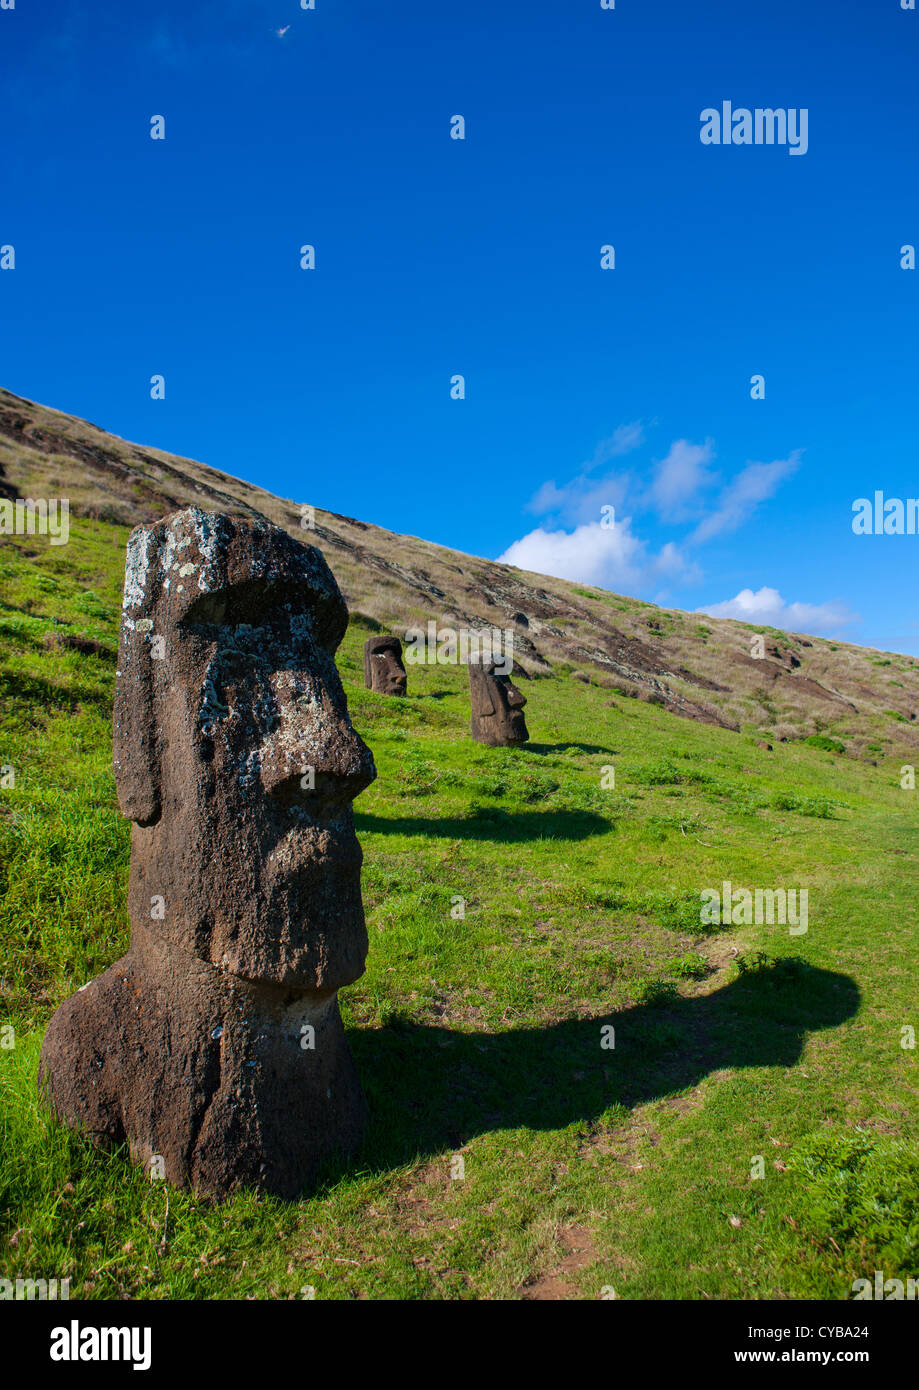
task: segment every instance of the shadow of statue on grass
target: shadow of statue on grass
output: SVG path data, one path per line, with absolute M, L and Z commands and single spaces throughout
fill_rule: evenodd
M 378 1171 L 461 1146 L 486 1131 L 524 1127 L 542 1130 L 558 1129 L 580 1121 L 589 1123 L 616 1104 L 627 1109 L 692 1088 L 714 1072 L 761 1067 L 790 1068 L 800 1061 L 808 1033 L 839 1026 L 857 1012 L 861 994 L 851 977 L 810 966 L 797 958 L 784 958 L 768 968 L 752 971 L 709 995 L 667 997 L 607 1015 L 567 1020 L 542 1028 L 512 1029 L 497 1033 L 464 1032 L 397 1019 L 382 1029 L 349 1029 L 349 1038 L 371 1109 L 371 1128 L 358 1164 Z
M 614 750 L 604 745 L 581 742 L 542 743 L 530 742 L 526 747 L 526 752 L 530 754 L 545 755 L 570 752 L 578 752 L 589 755 L 604 756 L 612 757 L 616 755 Z
M 354 817 L 355 828 L 359 835 L 370 833 L 397 834 L 458 840 L 465 839 L 503 843 L 547 839 L 580 840 L 614 831 L 614 823 L 602 816 L 587 810 L 556 810 L 508 811 L 501 807 L 482 806 L 474 809 L 467 817 L 380 816 L 356 810 Z

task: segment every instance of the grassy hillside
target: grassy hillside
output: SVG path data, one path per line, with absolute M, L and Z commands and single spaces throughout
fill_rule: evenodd
M 433 620 L 442 626 L 496 626 L 513 631 L 517 667 L 535 675 L 576 671 L 622 697 L 653 702 L 684 717 L 735 729 L 754 728 L 770 742 L 832 737 L 851 758 L 919 760 L 919 659 L 834 641 L 671 610 L 609 592 L 519 570 L 323 510 L 321 496 L 286 500 L 206 465 L 122 440 L 91 424 L 0 390 L 0 497 L 68 498 L 72 515 L 129 527 L 191 504 L 222 511 L 258 513 L 322 550 L 351 607 L 396 632 Z
M 801 741 L 761 747 L 750 724 L 737 733 L 572 678 L 562 662 L 524 686 L 532 742 L 524 750 L 487 750 L 470 741 L 465 671 L 451 667 L 410 668 L 410 698 L 398 702 L 362 690 L 363 619 L 353 621 L 338 658 L 355 725 L 374 750 L 380 778 L 356 803 L 371 949 L 366 977 L 342 994 L 343 1015 L 372 1110 L 371 1134 L 357 1164 L 329 1172 L 317 1193 L 294 1205 L 246 1196 L 215 1207 L 149 1182 L 120 1155 L 101 1155 L 38 1111 L 34 1081 L 42 1030 L 56 1005 L 125 950 L 129 826 L 118 813 L 111 771 L 111 708 L 126 526 L 83 517 L 65 548 L 6 539 L 0 552 L 0 765 L 14 769 L 0 792 L 0 1007 L 0 1277 L 72 1277 L 72 1297 L 207 1298 L 480 1298 L 637 1298 L 846 1297 L 856 1276 L 919 1274 L 919 1162 L 916 1151 L 919 1070 L 904 1028 L 917 1028 L 917 794 L 900 788 L 901 751 L 878 740 L 877 765 Z M 738 886 L 808 888 L 810 929 L 800 937 L 776 927 L 701 927 L 700 892 L 726 879 Z

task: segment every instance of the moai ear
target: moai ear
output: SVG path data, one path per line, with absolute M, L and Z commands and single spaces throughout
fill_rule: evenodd
M 374 646 L 375 638 L 371 637 L 365 642 L 363 652 L 365 685 L 367 689 L 373 689 L 373 676 L 372 663 L 377 654 Z
M 490 675 L 482 669 L 479 685 L 479 716 L 487 717 L 496 713 L 496 707 L 492 692 Z
M 119 806 L 125 816 L 141 825 L 151 824 L 160 818 L 159 763 L 154 712 L 151 643 L 149 633 L 131 634 L 126 642 L 124 627 L 119 647 L 119 663 L 113 710 L 113 763 Z
M 113 714 L 113 765 L 119 805 L 124 815 L 140 825 L 148 825 L 159 819 L 161 807 L 158 743 L 153 693 L 153 666 L 155 643 L 163 640 L 154 633 L 150 584 L 155 538 L 152 528 L 138 527 L 131 535 L 128 545 L 123 608 Z

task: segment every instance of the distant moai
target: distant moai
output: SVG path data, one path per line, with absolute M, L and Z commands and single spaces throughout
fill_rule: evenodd
M 353 829 L 352 800 L 376 775 L 371 753 L 353 729 L 333 656 L 348 625 L 346 605 L 322 555 L 269 523 L 189 509 L 153 525 L 136 527 L 129 538 L 114 710 L 114 770 L 121 811 L 133 821 L 129 895 L 131 939 L 127 955 L 64 1002 L 51 1019 L 41 1051 L 39 1084 L 55 1112 L 103 1147 L 127 1141 L 132 1159 L 157 1176 L 217 1197 L 247 1185 L 289 1199 L 309 1184 L 326 1155 L 356 1151 L 365 1126 L 365 1104 L 338 1010 L 337 991 L 362 975 L 368 946 L 360 889 L 361 851 Z
M 407 675 L 402 657 L 402 644 L 398 637 L 387 634 L 369 637 L 364 645 L 364 676 L 366 688 L 394 696 L 405 696 L 407 691 Z
M 527 700 L 506 674 L 502 674 L 494 660 L 479 662 L 470 661 L 468 665 L 470 688 L 471 732 L 474 739 L 489 746 L 499 746 L 525 743 L 530 739 L 522 709 Z

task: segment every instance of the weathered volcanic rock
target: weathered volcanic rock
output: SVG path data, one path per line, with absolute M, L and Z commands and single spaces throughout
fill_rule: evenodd
M 468 668 L 470 685 L 471 723 L 472 736 L 479 742 L 492 746 L 523 743 L 530 739 L 522 710 L 527 700 L 508 677 L 497 670 L 495 662 L 475 663 L 470 661 Z
M 310 1182 L 325 1155 L 356 1150 L 366 1121 L 364 1102 L 337 1008 L 337 991 L 363 974 L 367 942 L 360 892 L 361 852 L 353 828 L 351 801 L 376 776 L 370 752 L 352 728 L 333 656 L 348 623 L 344 602 L 322 555 L 266 522 L 191 509 L 151 526 L 137 527 L 129 539 L 114 716 L 114 764 L 119 803 L 133 823 L 129 897 L 131 944 L 126 956 L 67 1000 L 51 1019 L 42 1050 L 39 1081 L 56 1113 L 103 1145 L 128 1142 L 132 1156 L 177 1184 L 220 1197 L 245 1184 L 290 1198 Z
M 400 639 L 388 634 L 369 637 L 364 646 L 364 676 L 366 688 L 382 693 L 395 696 L 405 696 L 407 689 L 407 675 L 402 658 L 402 645 Z

